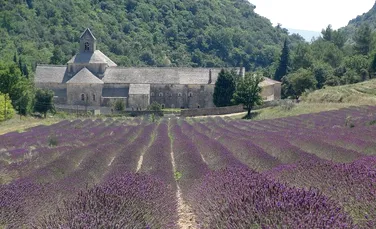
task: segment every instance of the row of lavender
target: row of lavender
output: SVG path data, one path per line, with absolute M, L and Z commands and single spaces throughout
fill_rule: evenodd
M 339 128 L 317 128 L 288 125 L 288 120 L 274 126 L 252 122 L 226 121 L 220 119 L 202 123 L 189 123 L 185 121 L 173 121 L 157 124 L 124 125 L 114 122 L 104 123 L 100 120 L 97 124 L 102 130 L 93 135 L 88 134 L 73 147 L 58 153 L 47 153 L 40 157 L 6 166 L 7 174 L 18 172 L 21 179 L 0 187 L 0 225 L 18 228 L 22 225 L 56 228 L 86 228 L 99 227 L 122 228 L 176 228 L 178 203 L 175 194 L 177 187 L 181 188 L 183 200 L 187 202 L 195 214 L 198 228 L 237 228 L 252 227 L 275 228 L 285 227 L 292 228 L 353 228 L 358 226 L 371 228 L 375 226 L 375 157 L 364 157 L 365 153 L 354 149 L 348 149 L 332 144 L 328 139 L 326 148 L 320 149 L 301 145 L 312 140 L 299 138 L 306 134 L 315 133 L 313 140 L 325 133 L 340 138 L 344 132 L 350 140 L 355 139 L 350 133 L 360 128 L 367 129 L 372 139 L 372 127 L 358 125 L 353 129 Z M 327 161 L 326 154 L 335 159 L 340 156 L 340 160 L 358 160 L 348 165 Z M 92 126 L 81 128 L 84 136 Z M 325 138 L 316 140 L 316 144 L 323 142 Z M 302 134 L 294 134 L 294 128 Z M 368 154 L 373 154 L 370 147 Z M 336 153 L 330 153 L 334 148 Z
M 220 119 L 215 119 L 205 123 L 196 123 L 192 124 L 197 131 L 217 140 L 221 144 L 228 149 L 241 161 L 254 170 L 265 173 L 270 179 L 280 182 L 286 183 L 291 187 L 308 188 L 312 187 L 316 188 L 326 196 L 332 198 L 339 203 L 357 224 L 363 227 L 372 228 L 376 226 L 376 169 L 374 165 L 376 159 L 375 142 L 375 129 L 369 122 L 374 120 L 372 114 L 368 109 L 366 114 L 355 110 L 352 117 L 356 120 L 363 120 L 352 128 L 345 127 L 333 128 L 338 117 L 333 119 L 330 115 L 315 114 L 303 116 L 309 121 L 314 119 L 320 124 L 325 123 L 318 121 L 325 117 L 333 122 L 327 121 L 327 126 L 306 126 L 303 120 L 299 122 L 293 122 L 302 117 L 287 119 L 273 120 L 269 123 L 264 121 L 260 122 L 227 121 Z M 337 115 L 346 116 L 336 110 Z M 356 117 L 357 111 L 361 114 Z M 345 161 L 349 164 L 341 164 Z
M 87 137 L 84 145 L 70 148 L 55 154 L 53 149 L 62 148 L 56 147 L 42 155 L 38 155 L 31 160 L 25 160 L 21 163 L 13 163 L 1 169 L 8 174 L 18 172 L 17 179 L 9 184 L 0 185 L 0 225 L 5 225 L 10 228 L 30 227 L 73 228 L 92 228 L 94 222 L 99 227 L 113 227 L 115 222 L 118 228 L 122 228 L 126 225 L 137 228 L 146 223 L 153 225 L 173 225 L 176 221 L 174 217 L 175 203 L 172 188 L 167 188 L 166 182 L 153 176 L 139 175 L 135 174 L 140 156 L 147 150 L 141 170 L 155 174 L 160 170 L 162 179 L 168 173 L 173 180 L 173 171 L 165 168 L 166 163 L 170 163 L 168 150 L 166 150 L 166 157 L 161 159 L 165 164 L 155 166 L 155 160 L 160 157 L 158 150 L 154 156 L 149 150 L 153 149 L 145 147 L 155 138 L 157 142 L 164 142 L 163 137 L 168 139 L 167 126 L 160 125 L 157 132 L 155 124 L 136 126 L 126 126 L 108 125 L 97 135 Z M 162 211 L 163 207 L 170 206 L 171 211 Z M 147 165 L 156 167 L 149 170 Z M 130 179 L 136 183 L 129 183 Z M 76 193 L 80 193 L 77 198 Z

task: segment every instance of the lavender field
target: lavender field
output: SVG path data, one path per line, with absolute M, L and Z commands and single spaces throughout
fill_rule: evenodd
M 153 123 L 140 119 L 118 120 L 85 120 L 65 121 L 49 126 L 39 126 L 22 133 L 14 132 L 0 136 L 0 228 L 211 228 L 376 228 L 376 107 L 363 106 L 286 118 L 260 121 L 249 121 L 214 118 L 200 120 L 168 119 Z

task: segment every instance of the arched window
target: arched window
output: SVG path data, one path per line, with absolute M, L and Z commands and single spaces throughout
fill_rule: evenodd
M 182 93 L 178 93 L 178 97 L 182 97 Z
M 94 93 L 93 96 L 93 101 L 96 101 L 96 97 Z
M 165 107 L 165 104 L 161 104 L 162 109 L 166 108 Z
M 151 97 L 154 97 L 155 95 L 155 93 L 153 92 L 151 92 Z
M 191 93 L 190 91 L 188 94 L 188 97 L 192 97 L 193 95 L 192 91 Z
M 163 93 L 161 91 L 159 94 L 159 97 L 163 97 Z
M 81 101 L 85 101 L 85 95 L 83 94 L 81 94 Z
M 83 50 L 87 51 L 90 51 L 90 46 L 89 42 L 85 42 L 85 49 Z

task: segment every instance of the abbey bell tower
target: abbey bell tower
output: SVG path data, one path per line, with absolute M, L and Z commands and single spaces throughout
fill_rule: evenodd
M 90 53 L 94 53 L 96 49 L 96 39 L 88 27 L 81 36 L 80 39 L 80 52 L 83 53 L 85 52 Z

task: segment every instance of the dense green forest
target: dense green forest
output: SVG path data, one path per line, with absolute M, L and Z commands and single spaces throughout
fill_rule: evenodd
M 12 60 L 15 52 L 19 55 L 22 61 L 27 63 L 29 67 L 35 67 L 36 63 L 64 64 L 78 51 L 78 38 L 87 26 L 91 29 L 98 40 L 98 48 L 121 66 L 203 66 L 207 67 L 218 66 L 245 66 L 248 71 L 268 67 L 278 59 L 281 45 L 287 37 L 294 43 L 302 41 L 301 37 L 297 35 L 289 36 L 286 29 L 279 27 L 273 27 L 270 21 L 254 12 L 255 6 L 245 0 L 202 0 L 198 1 L 186 0 L 53 0 L 47 1 L 37 0 L 0 0 L 0 51 L 0 60 Z
M 78 50 L 78 38 L 85 28 L 91 28 L 98 40 L 98 48 L 121 66 L 173 66 L 218 67 L 245 66 L 247 71 L 257 72 L 265 76 L 282 81 L 283 98 L 291 97 L 296 98 L 308 91 L 330 86 L 355 83 L 375 77 L 376 67 L 376 34 L 374 30 L 376 23 L 376 7 L 372 8 L 369 12 L 351 21 L 348 27 L 333 31 L 330 25 L 322 30 L 322 36 L 310 42 L 305 42 L 301 36 L 295 34 L 289 35 L 287 30 L 280 25 L 273 27 L 269 20 L 255 13 L 255 6 L 245 0 L 106 0 L 51 0 L 47 1 L 37 0 L 0 0 L 0 93 L 8 94 L 15 109 L 24 114 L 31 112 L 35 92 L 32 81 L 36 65 L 41 63 L 52 64 L 65 64 Z

